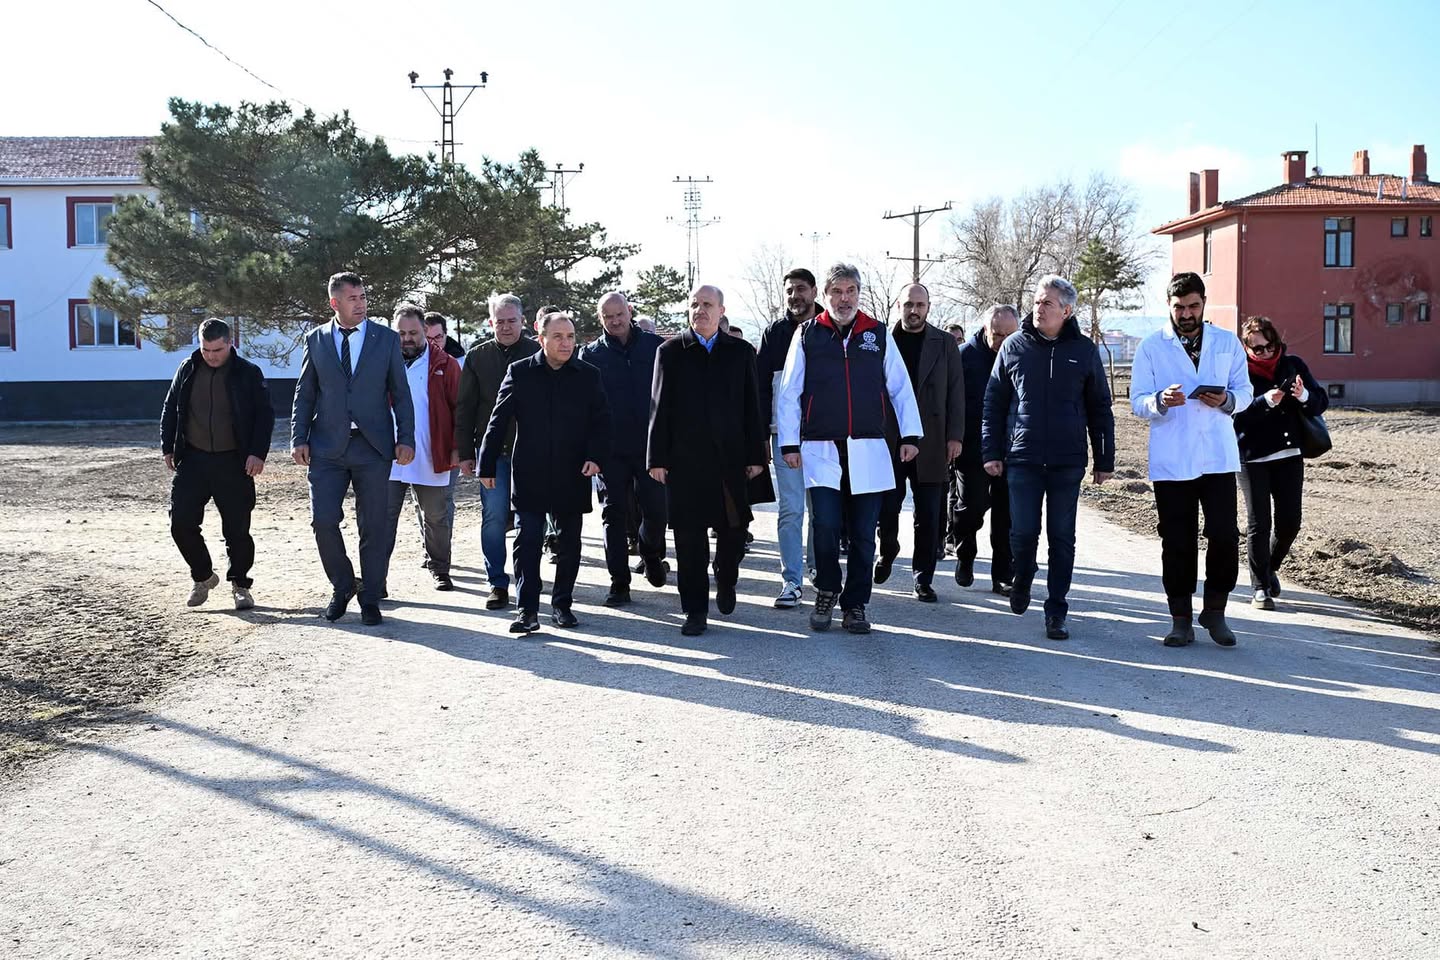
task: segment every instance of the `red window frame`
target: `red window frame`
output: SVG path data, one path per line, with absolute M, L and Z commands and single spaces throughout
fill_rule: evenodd
M 13 249 L 13 211 L 11 197 L 0 197 L 0 206 L 5 208 L 5 229 L 3 249 Z
M 80 347 L 77 342 L 76 327 L 76 307 L 83 305 L 89 306 L 92 302 L 87 299 L 70 299 L 68 308 L 70 349 L 94 349 L 94 347 Z M 138 323 L 134 328 L 135 336 L 134 348 L 140 350 L 142 342 Z M 111 346 L 115 349 L 122 349 L 125 345 L 115 344 L 103 346 Z M 120 323 L 120 318 L 116 316 L 116 324 Z M 96 347 L 102 346 L 97 344 Z
M 14 300 L 0 300 L 0 313 L 8 307 L 8 321 L 0 320 L 0 325 L 8 324 L 9 348 L 0 347 L 0 351 L 7 349 L 13 353 L 16 349 L 16 313 Z
M 109 203 L 113 205 L 116 197 L 112 196 L 67 196 L 66 200 L 67 220 L 67 248 L 77 247 L 75 223 L 75 208 L 77 204 L 86 203 Z

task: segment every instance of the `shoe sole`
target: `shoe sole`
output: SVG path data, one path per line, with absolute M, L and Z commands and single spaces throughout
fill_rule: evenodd
M 845 631 L 849 633 L 859 635 L 871 633 L 871 628 L 867 625 L 862 627 L 852 626 L 844 627 Z
M 799 605 L 799 601 L 787 599 L 785 600 L 777 599 L 772 606 L 777 609 L 794 609 Z
M 821 622 L 813 620 L 810 623 L 810 627 L 813 631 L 820 632 L 826 632 L 830 630 L 833 624 L 833 620 L 829 620 Z

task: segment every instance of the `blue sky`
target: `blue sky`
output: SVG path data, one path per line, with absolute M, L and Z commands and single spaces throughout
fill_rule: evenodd
M 1411 143 L 1428 143 L 1440 166 L 1434 3 L 1220 0 L 1205 5 L 1137 0 L 986 3 L 733 2 L 708 5 L 638 2 L 347 4 L 254 0 L 244 6 L 188 0 L 159 0 L 173 15 L 290 97 L 326 113 L 348 107 L 362 129 L 386 136 L 394 150 L 424 150 L 438 136 L 439 119 L 404 77 L 413 68 L 428 83 L 449 65 L 460 82 L 491 75 L 457 119 L 460 160 L 507 159 L 534 145 L 549 163 L 586 164 L 566 192 L 576 216 L 603 221 L 616 237 L 644 244 L 634 269 L 662 261 L 684 268 L 685 233 L 665 220 L 681 214 L 676 175 L 710 176 L 704 212 L 722 220 L 702 234 L 702 274 L 729 289 L 733 316 L 743 266 L 762 242 L 786 247 L 800 264 L 811 261 L 810 232 L 825 232 L 821 260 L 909 252 L 909 229 L 880 219 L 885 210 L 952 202 L 960 212 L 976 200 L 1098 170 L 1129 180 L 1138 190 L 1147 228 L 1182 214 L 1188 170 L 1217 166 L 1226 199 L 1276 184 L 1285 149 L 1313 150 L 1318 122 L 1320 163 L 1329 172 L 1348 172 L 1354 149 L 1369 148 L 1375 172 L 1406 172 Z M 278 96 L 174 25 L 145 0 L 26 5 L 24 20 L 10 19 L 7 57 L 0 61 L 0 133 L 11 135 L 149 134 L 164 120 L 167 96 L 229 102 Z M 950 227 L 938 216 L 923 233 L 925 253 L 943 251 Z M 1162 313 L 1156 282 L 1144 310 Z

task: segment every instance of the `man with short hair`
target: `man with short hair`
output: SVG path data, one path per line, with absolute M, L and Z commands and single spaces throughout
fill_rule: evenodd
M 222 319 L 209 318 L 200 325 L 200 347 L 179 365 L 163 403 L 161 425 L 162 456 L 173 474 L 170 512 L 172 537 L 190 569 L 192 588 L 186 605 L 199 607 L 219 581 L 201 530 L 205 506 L 212 498 L 220 515 L 229 563 L 226 579 L 230 583 L 235 610 L 251 609 L 254 605 L 250 590 L 255 548 L 249 529 L 255 501 L 254 477 L 261 474 L 270 448 L 274 416 L 263 372 L 233 350 L 230 327 Z
M 784 462 L 793 469 L 803 469 L 813 514 L 817 593 L 809 624 L 814 631 L 829 630 L 838 600 L 844 629 L 855 634 L 871 631 L 866 609 L 872 593 L 876 530 L 884 495 L 896 486 L 891 454 L 886 439 L 886 411 L 892 406 L 899 426 L 898 460 L 904 465 L 915 458 L 924 431 L 905 364 L 881 323 L 859 311 L 860 275 L 855 266 L 838 262 L 828 271 L 823 291 L 828 309 L 799 326 L 790 346 L 776 401 L 779 441 Z M 842 517 L 850 532 L 846 574 L 842 589 L 839 551 Z
M 388 570 L 386 539 L 391 463 L 409 464 L 414 456 L 414 412 L 397 334 L 367 319 L 367 302 L 363 278 L 350 271 L 331 276 L 327 287 L 335 320 L 315 327 L 305 338 L 292 413 L 292 459 L 308 468 L 313 528 L 323 566 L 334 591 L 323 616 L 332 623 L 342 617 L 356 590 L 354 571 L 340 530 L 345 494 L 353 485 L 361 567 L 360 607 L 362 623 L 373 626 L 383 622 L 378 603 Z
M 768 418 L 777 502 L 777 534 L 782 582 L 780 592 L 773 603 L 776 608 L 794 609 L 803 597 L 803 571 L 805 558 L 802 540 L 806 503 L 805 479 L 802 469 L 788 466 L 780 451 L 775 401 L 779 383 L 795 332 L 801 324 L 816 317 L 816 280 L 811 270 L 798 266 L 783 276 L 786 312 L 767 326 L 761 337 L 756 363 L 762 413 Z
M 720 288 L 703 283 L 692 290 L 690 301 L 690 328 L 657 350 L 646 461 L 652 478 L 665 486 L 668 518 L 674 536 L 681 607 L 686 617 L 681 634 L 694 637 L 707 630 L 710 599 L 710 551 L 708 530 L 715 530 L 715 605 L 722 615 L 733 613 L 737 600 L 736 589 L 746 527 L 752 518 L 749 481 L 764 472 L 765 442 L 753 350 L 736 338 L 723 334 L 719 326 L 724 300 Z
M 435 311 L 424 312 L 424 328 L 425 338 L 430 345 L 438 347 L 462 365 L 465 357 L 465 352 L 459 341 L 448 335 L 448 318 L 442 313 Z
M 930 303 L 928 288 L 918 282 L 907 285 L 897 301 L 900 317 L 890 330 L 891 341 L 902 358 L 917 405 L 923 430 L 916 457 L 907 462 L 894 459 L 895 488 L 885 494 L 879 519 L 880 558 L 875 567 L 874 582 L 885 583 L 900 549 L 899 523 L 908 480 L 913 501 L 912 589 L 917 600 L 932 603 L 939 599 L 933 588 L 934 572 L 943 541 L 942 512 L 950 465 L 961 452 L 965 429 L 965 395 L 961 363 L 952 337 L 928 322 Z M 887 441 L 898 454 L 899 437 L 895 414 L 886 412 Z
M 617 608 L 631 602 L 628 532 L 632 501 L 639 505 L 639 550 L 648 582 L 657 589 L 666 585 L 665 549 L 666 506 L 664 488 L 647 473 L 645 459 L 656 351 L 664 341 L 658 335 L 644 332 L 633 322 L 631 306 L 620 291 L 607 293 L 597 302 L 603 334 L 580 352 L 583 360 L 599 370 L 612 417 L 611 452 L 599 477 L 606 562 L 611 583 L 604 605 Z
M 513 501 L 518 521 L 514 555 L 518 585 L 517 616 L 509 631 L 523 635 L 539 629 L 540 555 L 548 515 L 554 516 L 557 529 L 556 570 L 551 596 L 553 624 L 568 629 L 580 625 L 572 610 L 573 589 L 579 570 L 583 514 L 591 511 L 591 479 L 598 474 L 609 453 L 610 414 L 599 371 L 575 355 L 575 326 L 570 315 L 557 311 L 541 319 L 541 352 L 510 365 L 503 379 L 479 451 L 477 468 L 483 488 L 495 490 L 497 467 L 513 425 Z
M 946 327 L 946 331 L 955 341 L 957 345 L 961 345 L 965 342 L 964 329 L 963 325 L 959 323 L 951 323 Z
M 1192 599 L 1198 578 L 1196 544 L 1202 510 L 1207 544 L 1202 610 L 1198 620 L 1217 644 L 1229 647 L 1237 641 L 1224 616 L 1229 594 L 1238 580 L 1238 531 L 1235 476 L 1241 469 L 1237 436 L 1231 419 L 1235 411 L 1248 408 L 1254 397 L 1244 348 L 1236 334 L 1204 321 L 1206 294 L 1202 277 L 1190 271 L 1173 276 L 1167 290 L 1171 322 L 1143 339 L 1136 351 L 1132 366 L 1131 404 L 1134 414 L 1149 421 L 1149 476 L 1153 487 L 1162 544 L 1162 578 L 1173 623 L 1162 644 L 1173 648 L 1194 642 Z
M 999 351 L 986 389 L 981 441 L 984 470 L 994 478 L 1008 473 L 1011 508 L 1011 547 L 1015 570 L 1009 605 L 1015 614 L 1024 614 L 1030 602 L 1043 507 L 1048 544 L 1045 632 L 1048 639 L 1067 640 L 1068 593 L 1073 572 L 1079 491 L 1087 463 L 1086 435 L 1088 431 L 1094 462 L 1093 482 L 1103 485 L 1114 472 L 1114 423 L 1108 382 L 1097 346 L 1082 334 L 1073 312 L 1079 294 L 1070 282 L 1054 274 L 1041 277 L 1034 294 L 1034 313 L 1023 320 L 1019 334 L 1008 338 Z
M 413 303 L 400 303 L 394 311 L 394 328 L 398 334 L 414 409 L 416 452 L 411 463 L 391 467 L 387 523 L 387 551 L 392 555 L 407 489 L 414 501 L 422 532 L 425 560 L 438 591 L 449 591 L 455 589 L 450 575 L 456 474 L 452 469 L 456 462 L 454 418 L 462 369 L 451 355 L 425 335 L 423 311 Z M 383 599 L 389 590 L 381 589 Z
M 474 475 L 479 444 L 488 425 L 501 384 L 508 368 L 512 363 L 529 358 L 540 350 L 540 343 L 524 335 L 523 305 L 519 298 L 509 292 L 490 296 L 488 307 L 492 338 L 472 346 L 463 365 L 455 422 L 455 443 L 462 472 L 467 476 Z M 515 433 L 512 426 L 503 439 L 492 475 L 494 487 L 482 487 L 480 494 L 482 513 L 481 546 L 490 591 L 485 603 L 487 610 L 505 609 L 509 602 L 508 588 L 510 581 L 505 569 L 506 533 L 511 517 L 511 453 Z
M 1018 329 L 1018 311 L 1009 304 L 994 304 L 981 316 L 976 333 L 958 350 L 966 392 L 966 420 L 965 439 L 952 473 L 955 480 L 950 510 L 950 527 L 956 555 L 955 579 L 958 586 L 967 587 L 974 583 L 974 564 L 977 554 L 977 536 L 988 510 L 991 518 L 990 540 L 992 592 L 1009 597 L 1013 578 L 1010 542 L 1010 513 L 1008 483 L 1004 474 L 992 476 L 985 471 L 981 454 L 981 439 L 985 391 L 1003 342 Z

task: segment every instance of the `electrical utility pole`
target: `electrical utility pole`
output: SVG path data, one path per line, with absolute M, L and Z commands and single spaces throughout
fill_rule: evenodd
M 928 264 L 942 262 L 942 259 L 920 257 L 920 227 L 935 213 L 949 211 L 953 207 L 948 200 L 943 207 L 924 209 L 917 205 L 908 213 L 892 213 L 887 211 L 881 219 L 911 219 L 913 230 L 913 255 L 909 257 L 892 257 L 887 253 L 887 259 L 913 261 L 913 283 L 920 283 L 922 261 Z
M 408 75 L 412 89 L 420 89 L 442 119 L 442 135 L 437 144 L 441 149 L 441 162 L 453 166 L 455 162 L 455 152 L 454 121 L 456 116 L 476 90 L 484 88 L 488 80 L 488 72 L 480 72 L 480 83 L 476 85 L 455 85 L 450 82 L 454 71 L 447 67 L 443 71 L 445 82 L 441 85 L 418 85 L 419 74 L 412 70 Z M 466 95 L 457 108 L 454 103 L 454 90 L 466 90 Z M 431 90 L 442 90 L 441 103 L 437 105 L 430 93 Z
M 802 238 L 808 237 L 810 239 L 812 248 L 812 268 L 818 273 L 820 269 L 819 264 L 819 247 L 822 240 L 830 236 L 829 232 L 812 232 L 808 234 L 801 233 Z
M 684 179 L 677 175 L 673 182 L 684 186 L 683 205 L 686 215 L 683 222 L 687 232 L 687 283 L 692 289 L 700 267 L 700 230 L 719 221 L 720 218 L 700 219 L 702 204 L 700 185 L 714 182 L 709 176 L 699 180 L 687 175 Z M 666 218 L 669 222 L 676 223 L 675 218 Z
M 557 162 L 556 166 L 547 172 L 551 174 L 552 206 L 563 210 L 565 206 L 565 188 L 568 182 L 565 178 L 569 175 L 577 175 L 583 172 L 584 162 L 578 164 L 577 168 L 570 169 L 564 168 L 562 163 Z

